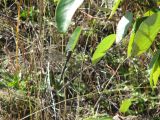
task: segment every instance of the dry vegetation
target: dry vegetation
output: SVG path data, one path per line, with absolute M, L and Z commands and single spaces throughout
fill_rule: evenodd
M 111 48 L 104 58 L 97 65 L 93 66 L 91 63 L 91 57 L 98 43 L 106 36 L 111 33 L 115 33 L 116 25 L 123 13 L 123 10 L 129 8 L 136 13 L 138 8 L 145 9 L 140 4 L 132 2 L 129 4 L 124 3 L 111 21 L 107 19 L 108 15 L 106 12 L 100 10 L 92 3 L 88 0 L 80 7 L 73 18 L 73 22 L 67 34 L 61 34 L 57 31 L 55 23 L 55 10 L 57 3 L 52 0 L 0 0 L 0 82 L 0 119 L 5 120 L 49 120 L 54 119 L 79 120 L 89 116 L 102 115 L 107 115 L 111 117 L 115 117 L 118 120 L 117 115 L 123 119 L 141 119 L 144 117 L 147 119 L 159 117 L 159 92 L 158 88 L 153 94 L 149 84 L 147 70 L 150 59 L 149 55 L 145 54 L 139 58 L 130 59 L 126 59 L 126 54 L 128 41 L 123 42 L 121 46 L 115 45 Z M 65 47 L 72 32 L 77 25 L 83 26 L 83 30 L 78 44 L 67 65 L 62 81 L 60 81 L 61 73 L 66 59 L 65 56 Z M 131 97 L 138 99 L 130 108 L 130 111 L 125 114 L 119 114 L 119 107 L 122 100 Z M 96 5 L 104 7 L 108 5 L 102 0 L 95 0 Z M 127 118 L 121 116 L 127 116 L 132 115 Z M 140 11 L 139 14 L 143 14 Z

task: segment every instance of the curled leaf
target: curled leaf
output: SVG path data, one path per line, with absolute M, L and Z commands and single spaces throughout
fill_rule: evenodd
M 56 11 L 56 21 L 57 27 L 59 32 L 64 32 L 62 33 L 66 32 L 71 22 L 71 20 L 74 14 L 78 7 L 80 7 L 80 6 L 83 2 L 85 0 L 60 0 L 57 6 Z
M 116 43 L 119 43 L 123 38 L 126 34 L 132 22 L 133 18 L 133 14 L 131 12 L 127 12 L 121 19 L 118 24 L 117 26 L 116 35 Z

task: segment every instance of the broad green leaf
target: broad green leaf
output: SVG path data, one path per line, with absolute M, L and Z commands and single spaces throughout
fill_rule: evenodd
M 136 33 L 134 38 L 132 50 L 131 55 L 134 56 L 139 55 L 143 53 L 149 49 L 155 39 L 156 36 L 160 29 L 160 12 L 158 12 L 150 16 L 145 20 L 142 22 L 139 28 Z
M 132 28 L 132 32 L 131 33 L 128 47 L 127 56 L 130 57 L 131 55 L 132 47 L 134 39 L 136 32 L 140 25 L 147 17 L 141 17 L 143 18 L 138 18 L 135 22 Z
M 126 99 L 124 100 L 123 100 L 121 105 L 120 106 L 119 112 L 120 111 L 122 113 L 124 113 L 128 111 L 130 106 L 131 106 L 133 100 L 131 99 Z
M 72 34 L 66 47 L 66 52 L 70 51 L 74 52 L 73 51 L 79 39 L 79 37 L 81 33 L 82 27 L 80 27 L 78 26 Z
M 114 34 L 112 34 L 108 36 L 103 39 L 97 47 L 96 51 L 94 53 L 92 59 L 92 63 L 95 64 L 105 55 L 107 51 L 111 46 L 114 42 L 116 38 L 116 35 Z
M 85 0 L 60 0 L 57 6 L 56 11 L 56 21 L 57 27 L 59 32 L 64 32 L 62 33 L 66 32 L 71 22 L 71 20 L 74 14 L 78 7 L 80 7 L 80 6 L 83 2 Z
M 119 5 L 122 0 L 114 0 L 114 4 L 110 15 L 109 18 L 109 19 L 113 16 L 117 9 Z
M 152 88 L 156 87 L 158 80 L 158 79 L 160 75 L 160 51 L 159 49 L 153 57 L 150 64 L 150 84 Z
M 127 32 L 132 22 L 133 18 L 133 14 L 130 12 L 126 12 L 126 14 L 122 17 L 117 26 L 116 35 L 116 43 L 118 43 L 123 39 Z

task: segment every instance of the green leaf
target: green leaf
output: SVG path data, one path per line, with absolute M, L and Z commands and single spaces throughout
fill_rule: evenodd
M 134 24 L 131 35 L 130 34 L 130 38 L 127 52 L 127 56 L 130 57 L 131 55 L 132 47 L 134 40 L 135 34 L 134 30 L 135 26 L 135 24 Z
M 56 11 L 56 16 L 55 14 L 56 18 L 56 22 L 57 26 L 59 32 L 66 32 L 71 22 L 71 20 L 74 14 L 78 7 L 80 7 L 80 6 L 83 2 L 85 0 L 60 0 L 57 6 Z
M 96 116 L 90 116 L 86 118 L 83 119 L 85 120 L 112 120 L 112 118 L 107 115 L 100 115 Z
M 60 1 L 58 0 L 54 0 L 54 3 L 58 3 Z
M 120 109 L 118 110 L 122 113 L 124 113 L 128 111 L 130 106 L 131 106 L 133 99 L 125 99 L 124 101 L 123 99 L 121 106 L 120 104 Z
M 74 52 L 73 51 L 79 39 L 80 34 L 81 34 L 82 29 L 83 28 L 78 26 L 72 34 L 66 47 L 66 52 L 70 51 Z
M 132 28 L 132 32 L 131 33 L 128 47 L 127 56 L 130 57 L 131 55 L 131 54 L 133 43 L 135 36 L 136 32 L 138 29 L 140 25 L 147 17 L 141 17 L 143 18 L 138 18 L 135 22 Z
M 131 54 L 133 56 L 139 55 L 143 53 L 149 49 L 155 39 L 156 36 L 160 29 L 160 12 L 158 12 L 150 16 L 145 20 L 142 22 L 140 26 L 135 35 Z
M 122 0 L 114 0 L 114 4 L 110 15 L 109 18 L 109 19 L 113 16 L 117 9 L 121 1 Z
M 150 64 L 150 84 L 153 90 L 154 87 L 156 87 L 158 79 L 160 75 L 160 50 L 158 50 L 153 57 Z
M 116 35 L 116 43 L 118 43 L 123 39 L 127 32 L 132 22 L 133 18 L 133 14 L 130 12 L 126 12 L 126 14 L 122 17 L 117 26 Z
M 34 7 L 31 7 L 28 12 L 28 9 L 24 9 L 24 10 L 23 9 L 21 13 L 20 16 L 22 20 L 26 20 L 28 18 L 32 20 L 36 16 L 37 12 Z M 29 13 L 28 13 L 29 12 Z
M 92 64 L 95 64 L 105 55 L 107 51 L 111 46 L 114 42 L 116 38 L 116 35 L 114 34 L 112 34 L 108 36 L 103 39 L 97 47 L 96 51 L 94 53 L 92 59 Z
M 146 16 L 150 16 L 154 14 L 155 13 L 160 11 L 160 9 L 156 8 L 154 8 L 149 10 L 143 15 Z

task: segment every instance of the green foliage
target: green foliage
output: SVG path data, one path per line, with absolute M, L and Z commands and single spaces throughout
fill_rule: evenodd
M 132 22 L 133 18 L 133 14 L 132 13 L 127 11 L 125 15 L 122 17 L 117 26 L 116 35 L 116 43 L 118 43 L 123 39 L 127 32 Z
M 83 119 L 86 120 L 112 120 L 112 118 L 106 115 L 100 115 L 96 116 L 91 116 Z
M 31 7 L 29 10 L 27 9 L 22 10 L 21 14 L 20 15 L 20 16 L 22 20 L 26 20 L 28 18 L 33 21 L 37 16 L 38 12 L 39 11 L 35 10 L 35 7 Z
M 6 72 L 2 70 L 0 71 L 1 75 L 2 79 L 1 78 L 0 84 L 0 88 L 11 88 L 17 90 L 25 91 L 26 87 L 26 84 L 27 82 L 23 80 L 19 77 L 19 74 L 12 74 L 14 75 L 7 73 L 9 72 Z
M 146 16 L 150 16 L 157 12 L 159 12 L 160 10 L 156 8 L 154 8 L 149 10 L 143 15 Z
M 126 99 L 124 100 L 123 100 L 119 110 L 120 112 L 124 113 L 128 111 L 130 106 L 132 105 L 132 101 L 134 100 L 130 99 Z
M 116 35 L 114 34 L 112 34 L 108 36 L 103 39 L 97 47 L 96 51 L 94 53 L 92 59 L 92 63 L 95 64 L 106 54 L 107 50 L 111 47 L 114 42 L 116 38 Z
M 137 17 L 140 14 L 135 14 L 136 18 L 133 18 L 133 13 L 126 10 L 126 14 L 122 17 L 117 26 L 116 34 L 112 34 L 104 38 L 98 45 L 92 57 L 92 64 L 96 64 L 106 53 L 116 40 L 116 43 L 119 43 L 124 37 L 128 35 L 129 36 L 128 32 L 133 20 L 135 20 L 132 29 L 129 42 L 127 54 L 128 54 L 128 57 L 132 56 L 136 56 L 140 55 L 148 50 L 151 46 L 155 40 L 156 37 L 160 29 L 160 14 L 159 9 L 155 8 L 156 9 L 151 9 L 149 10 L 141 16 Z M 60 0 L 58 3 L 56 10 L 56 21 L 57 27 L 59 31 L 65 33 L 67 30 L 71 22 L 71 20 L 74 14 L 78 8 L 83 2 L 85 0 Z M 152 88 L 156 86 L 157 84 L 158 79 L 160 75 L 160 62 L 159 52 L 157 52 L 153 59 L 151 63 L 150 71 L 150 84 Z M 71 36 L 69 41 L 66 47 L 66 52 L 71 51 L 73 51 L 78 41 L 81 31 L 82 27 L 77 27 Z M 133 99 L 125 99 L 122 103 L 119 110 L 120 112 L 125 113 L 128 111 L 130 106 L 132 105 Z M 114 15 L 119 6 L 122 1 L 123 0 L 114 0 L 114 4 L 112 10 L 110 14 L 109 19 Z M 99 118 L 95 117 L 91 116 L 93 117 L 86 118 L 86 120 L 94 119 L 108 119 L 106 118 Z M 148 3 L 145 2 L 146 6 L 151 5 L 153 3 L 149 1 Z M 83 87 L 84 89 L 86 88 L 82 86 L 78 91 L 82 91 Z M 76 85 L 74 85 L 74 89 L 77 89 Z M 144 1 L 140 1 L 140 3 L 143 3 Z
M 158 50 L 153 57 L 150 65 L 150 72 L 151 70 L 150 75 L 150 84 L 153 89 L 157 84 L 158 79 L 160 75 L 160 50 Z
M 115 13 L 119 5 L 122 0 L 114 0 L 114 4 L 110 15 L 109 18 L 110 19 Z
M 66 52 L 69 52 L 70 50 L 72 53 L 78 41 L 79 37 L 81 33 L 82 27 L 77 27 L 73 33 L 72 34 L 66 47 Z
M 142 22 L 140 26 L 135 35 L 132 47 L 132 50 L 131 55 L 134 56 L 140 55 L 148 50 L 152 44 L 155 39 L 156 36 L 160 29 L 160 12 L 158 12 L 154 14 L 153 15 L 148 17 L 147 19 Z
M 51 3 L 55 4 L 56 2 L 56 4 L 61 0 L 50 0 Z
M 78 7 L 82 4 L 84 0 L 60 0 L 57 6 L 56 11 L 56 21 L 57 27 L 59 31 L 60 32 L 61 32 L 65 33 L 67 30 L 71 22 L 71 20 L 74 14 Z
M 87 89 L 87 87 L 86 87 L 84 82 L 79 82 L 79 80 L 74 80 L 76 81 L 72 82 L 73 89 L 77 92 L 81 94 L 85 94 L 85 93 Z
M 56 3 L 57 3 L 61 0 L 52 0 Z
M 21 25 L 17 35 L 14 36 L 20 39 L 17 45 L 15 41 L 11 48 L 7 49 L 8 44 L 5 39 L 5 46 L 1 45 L 5 49 L 0 53 L 4 54 L 8 54 L 8 63 L 3 63 L 6 65 L 2 65 L 1 70 L 6 69 L 6 71 L 0 71 L 1 74 L 0 87 L 5 88 L 24 91 L 29 96 L 44 100 L 45 106 L 52 105 L 55 114 L 58 105 L 60 112 L 51 116 L 61 115 L 61 108 L 63 108 L 64 114 L 67 114 L 69 109 L 74 115 L 75 110 L 77 114 L 72 116 L 80 117 L 83 112 L 87 111 L 85 116 L 90 116 L 83 120 L 112 120 L 108 115 L 98 115 L 98 112 L 107 111 L 113 115 L 116 107 L 116 112 L 123 95 L 132 97 L 128 99 L 123 100 L 119 110 L 122 113 L 139 113 L 155 107 L 156 103 L 159 99 L 150 88 L 156 88 L 160 74 L 160 45 L 159 38 L 155 39 L 160 30 L 160 10 L 157 5 L 158 1 L 146 0 L 141 0 L 133 1 L 129 0 L 129 5 L 127 0 L 114 0 L 114 5 L 110 14 L 111 15 L 105 13 L 110 11 L 106 4 L 105 0 L 95 2 L 95 3 L 82 0 L 59 0 L 39 1 L 39 4 L 34 1 L 33 3 L 27 0 L 25 5 L 21 6 L 21 19 L 28 20 L 22 27 L 28 31 L 26 24 L 35 18 L 38 13 L 42 19 L 35 22 L 37 23 L 30 26 L 29 32 L 34 34 L 32 36 L 21 33 Z M 57 27 L 59 32 L 66 33 L 71 22 L 73 15 L 84 1 L 84 6 L 77 15 L 74 26 L 75 31 L 72 26 L 68 33 L 62 36 L 54 29 L 55 25 L 54 22 L 56 22 Z M 57 56 L 58 52 L 50 57 L 49 53 L 53 53 L 52 48 L 63 52 L 65 48 L 67 53 L 72 53 L 73 57 L 67 56 L 66 63 L 64 64 L 65 60 L 54 60 Z M 107 63 L 101 62 L 96 66 L 92 66 L 89 59 L 98 41 L 102 40 L 98 45 L 92 57 L 92 64 L 97 64 L 105 54 Z M 114 45 L 112 49 L 108 52 L 114 42 L 119 43 L 124 37 L 129 40 L 127 55 L 130 59 L 126 58 L 126 45 L 128 41 L 124 41 L 121 45 Z M 84 26 L 84 31 L 85 35 L 81 37 L 80 44 L 76 52 L 73 52 L 77 44 L 83 28 L 76 25 Z M 150 66 L 150 77 L 147 82 L 149 74 L 145 71 L 148 67 L 147 63 L 153 56 Z M 148 50 L 151 46 L 153 50 L 141 57 L 132 59 L 131 56 L 134 57 L 140 55 Z M 17 16 L 7 11 L 8 2 L 6 1 L 6 7 L 3 11 L 7 13 L 7 19 L 10 14 L 16 18 Z M 19 49 L 19 56 L 12 55 L 11 51 L 15 52 L 15 43 Z M 97 112 L 96 115 L 92 116 L 90 107 Z M 14 64 L 19 60 L 20 69 Z M 119 13 L 113 17 L 119 6 Z M 20 70 L 19 74 L 15 74 L 16 69 Z M 33 112 L 43 107 L 39 107 L 32 110 Z M 126 13 L 119 21 L 119 16 L 124 15 L 122 14 Z M 52 14 L 50 10 L 54 11 L 56 7 L 56 12 Z M 13 37 L 16 32 L 13 28 L 12 34 L 13 32 Z M 13 18 L 14 26 L 16 26 L 16 22 Z M 12 19 L 7 23 L 12 24 Z M 69 32 L 74 30 L 71 36 Z M 67 44 L 65 40 L 70 38 Z M 133 23 L 132 30 L 129 29 Z M 3 62 L 3 55 L 0 62 Z M 115 25 L 117 27 L 115 35 Z M 46 68 L 46 63 L 48 64 L 47 71 Z M 55 15 L 55 21 L 52 18 Z M 134 108 L 137 110 L 128 110 Z M 138 10 L 133 7 L 137 6 Z M 17 14 L 17 10 L 13 12 Z M 113 19 L 106 19 L 108 17 Z M 1 42 L 3 42 L 0 35 Z M 85 104 L 87 107 L 83 108 Z M 152 2 L 154 6 L 152 8 Z M 5 37 L 7 40 L 9 37 Z M 54 41 L 52 43 L 52 37 Z M 64 66 L 64 69 L 60 68 Z M 46 108 L 43 112 L 45 113 Z M 51 3 L 54 5 L 49 5 Z M 107 35 L 107 37 L 102 38 Z
M 131 56 L 131 53 L 134 40 L 135 36 L 136 33 L 140 25 L 147 17 L 141 17 L 143 18 L 138 18 L 135 22 L 132 28 L 132 29 L 129 42 L 128 49 L 127 53 L 128 57 Z

